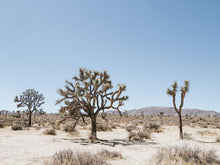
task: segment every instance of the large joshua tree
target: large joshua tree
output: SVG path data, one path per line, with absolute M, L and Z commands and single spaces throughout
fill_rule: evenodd
M 75 127 L 80 118 L 85 122 L 84 117 L 89 117 L 91 120 L 91 127 L 92 125 L 90 139 L 95 140 L 97 139 L 96 118 L 100 111 L 104 112 L 105 110 L 109 109 L 113 109 L 117 110 L 120 115 L 122 114 L 119 109 L 123 104 L 123 102 L 129 98 L 126 96 L 121 96 L 122 92 L 126 90 L 126 85 L 118 85 L 118 89 L 116 91 L 112 91 L 113 86 L 111 80 L 109 80 L 109 75 L 105 70 L 104 72 L 92 71 L 84 68 L 80 68 L 79 73 L 79 77 L 75 76 L 72 78 L 74 82 L 66 81 L 65 89 L 58 89 L 58 93 L 63 97 L 61 99 L 57 100 L 56 104 L 64 102 L 65 106 L 61 107 L 61 112 L 67 112 L 69 117 L 74 118 L 76 122 L 74 125 Z
M 32 113 L 35 111 L 38 111 L 40 106 L 43 104 L 44 104 L 44 98 L 42 94 L 39 94 L 39 92 L 33 89 L 27 89 L 26 91 L 22 93 L 19 97 L 17 96 L 15 97 L 14 102 L 15 102 L 19 103 L 17 105 L 18 108 L 22 107 L 26 107 L 27 109 L 28 115 L 29 117 L 28 126 L 31 126 Z
M 172 96 L 173 100 L 173 105 L 175 110 L 178 115 L 179 119 L 179 132 L 180 130 L 179 138 L 182 139 L 183 139 L 183 135 L 182 122 L 182 115 L 181 113 L 184 102 L 184 99 L 186 94 L 189 90 L 189 81 L 185 81 L 184 84 L 183 88 L 182 86 L 181 89 L 181 102 L 179 108 L 177 108 L 176 103 L 176 93 L 178 89 L 178 85 L 176 81 L 175 81 L 171 87 L 171 89 L 169 88 L 167 88 L 167 94 L 171 96 Z

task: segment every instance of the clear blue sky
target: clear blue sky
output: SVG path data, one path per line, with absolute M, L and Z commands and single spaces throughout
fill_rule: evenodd
M 58 98 L 57 89 L 64 87 L 64 81 L 78 74 L 78 67 L 84 67 L 94 70 L 106 70 L 110 73 L 113 84 L 123 83 L 127 85 L 127 94 L 129 98 L 122 110 L 138 108 L 149 106 L 172 106 L 171 98 L 166 95 L 166 89 L 176 80 L 182 85 L 184 80 L 190 80 L 190 92 L 186 97 L 184 107 L 220 111 L 220 1 L 194 0 L 177 1 L 179 0 L 160 1 L 150 0 L 114 0 L 108 1 L 64 0 L 60 1 L 52 0 L 8 0 L 0 2 L 0 73 L 1 77 L 0 86 L 0 109 L 16 110 L 16 105 L 13 101 L 14 97 L 29 88 L 34 88 L 44 94 L 46 103 L 43 107 L 47 112 L 57 112 L 59 106 L 53 105 Z

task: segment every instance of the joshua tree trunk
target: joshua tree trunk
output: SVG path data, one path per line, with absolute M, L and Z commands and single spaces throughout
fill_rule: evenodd
M 29 117 L 28 126 L 31 127 L 31 123 L 32 113 L 33 112 L 29 111 Z
M 97 131 L 96 127 L 97 129 L 96 124 L 96 116 L 92 116 L 91 119 L 91 126 L 92 126 L 90 139 L 92 140 L 96 140 L 97 138 Z
M 179 132 L 180 130 L 179 138 L 182 139 L 183 139 L 183 135 L 182 122 L 182 117 L 180 113 L 178 113 L 179 119 Z

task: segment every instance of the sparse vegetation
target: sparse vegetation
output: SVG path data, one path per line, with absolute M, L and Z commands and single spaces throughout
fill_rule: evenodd
M 192 134 L 191 134 L 184 132 L 183 137 L 185 138 L 183 139 L 192 140 Z
M 122 159 L 123 157 L 121 153 L 117 151 L 110 151 L 106 149 L 102 149 L 99 153 L 98 151 L 98 155 L 100 155 L 100 156 L 105 158 L 106 159 Z
M 55 129 L 47 129 L 42 133 L 45 135 L 56 135 L 56 133 Z
M 106 132 L 107 131 L 112 131 L 111 127 L 107 124 L 109 123 L 103 122 L 105 123 L 102 122 L 100 123 L 98 123 L 97 126 L 97 130 L 100 131 Z
M 130 133 L 129 134 L 128 139 L 131 140 L 140 140 L 147 139 L 151 139 L 151 133 L 152 133 L 150 129 L 143 126 L 142 129 L 138 129 L 140 128 L 130 126 L 129 128 L 128 126 L 126 130 Z
M 6 126 L 4 122 L 0 122 L 0 128 L 4 128 Z
M 204 151 L 203 151 L 199 148 L 192 148 L 185 146 L 176 146 L 174 147 L 164 148 L 158 151 L 157 156 L 156 154 L 154 159 L 155 159 L 157 164 L 177 164 L 175 165 L 189 164 L 204 165 L 209 164 L 216 165 L 220 163 L 218 160 L 214 150 Z
M 23 128 L 21 124 L 16 124 L 12 126 L 11 129 L 15 131 L 20 130 L 24 129 Z
M 107 163 L 105 159 L 101 156 L 97 154 L 93 154 L 89 152 L 84 151 L 84 152 L 79 151 L 67 150 L 62 150 L 64 151 L 60 151 L 54 154 L 50 159 L 45 161 L 44 164 L 45 165 L 107 165 Z

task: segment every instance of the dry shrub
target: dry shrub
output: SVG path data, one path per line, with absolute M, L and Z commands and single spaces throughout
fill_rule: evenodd
M 48 160 L 44 162 L 44 165 L 107 165 L 106 161 L 104 158 L 97 154 L 93 154 L 89 152 L 83 152 L 75 151 L 75 152 L 71 150 L 64 150 L 56 153 Z
M 216 142 L 219 143 L 220 143 L 220 136 L 217 136 L 216 138 Z
M 148 131 L 144 130 L 146 131 L 140 130 L 136 132 L 133 132 L 135 131 L 129 132 L 129 137 L 128 135 L 129 140 L 140 140 L 147 139 L 151 139 L 151 131 Z
M 117 151 L 109 151 L 105 149 L 103 149 L 97 154 L 100 155 L 102 157 L 104 157 L 106 159 L 122 159 L 123 158 L 121 153 L 120 153 Z
M 106 123 L 98 123 L 97 126 L 97 131 L 102 131 L 106 132 L 107 131 L 111 131 L 111 127 L 108 126 L 108 123 L 104 122 Z
M 24 129 L 23 128 L 21 124 L 15 124 L 10 128 L 15 131 L 20 130 Z
M 212 132 L 208 130 L 204 130 L 206 131 L 198 131 L 196 132 L 202 136 L 214 136 L 218 134 L 216 132 Z
M 143 129 L 149 129 L 153 132 L 158 132 L 156 133 L 162 132 L 161 125 L 157 123 L 153 122 L 151 123 L 147 124 L 149 123 L 145 124 L 144 123 Z
M 56 135 L 56 133 L 55 129 L 47 129 L 42 133 L 45 135 Z
M 151 139 L 151 131 L 149 130 L 145 130 L 147 129 L 138 131 L 137 135 L 142 139 Z
M 183 138 L 188 140 L 192 140 L 192 134 L 187 133 L 183 133 Z
M 214 150 L 204 151 L 203 151 L 199 148 L 192 148 L 185 146 L 180 146 L 182 147 L 174 146 L 176 147 L 172 147 L 164 148 L 159 151 L 158 152 L 154 159 L 155 160 L 157 164 L 173 164 L 178 165 L 191 164 L 202 165 L 211 164 L 216 165 L 220 163 L 217 159 L 217 157 Z
M 3 128 L 7 125 L 3 122 L 0 123 L 0 128 Z
M 66 123 L 63 128 L 64 131 L 70 133 L 71 132 L 75 132 L 76 131 L 75 128 L 74 123 L 70 122 L 72 123 Z
M 134 125 L 129 125 L 131 126 L 128 126 L 125 128 L 127 132 L 131 132 L 137 130 L 138 128 L 138 127 Z

